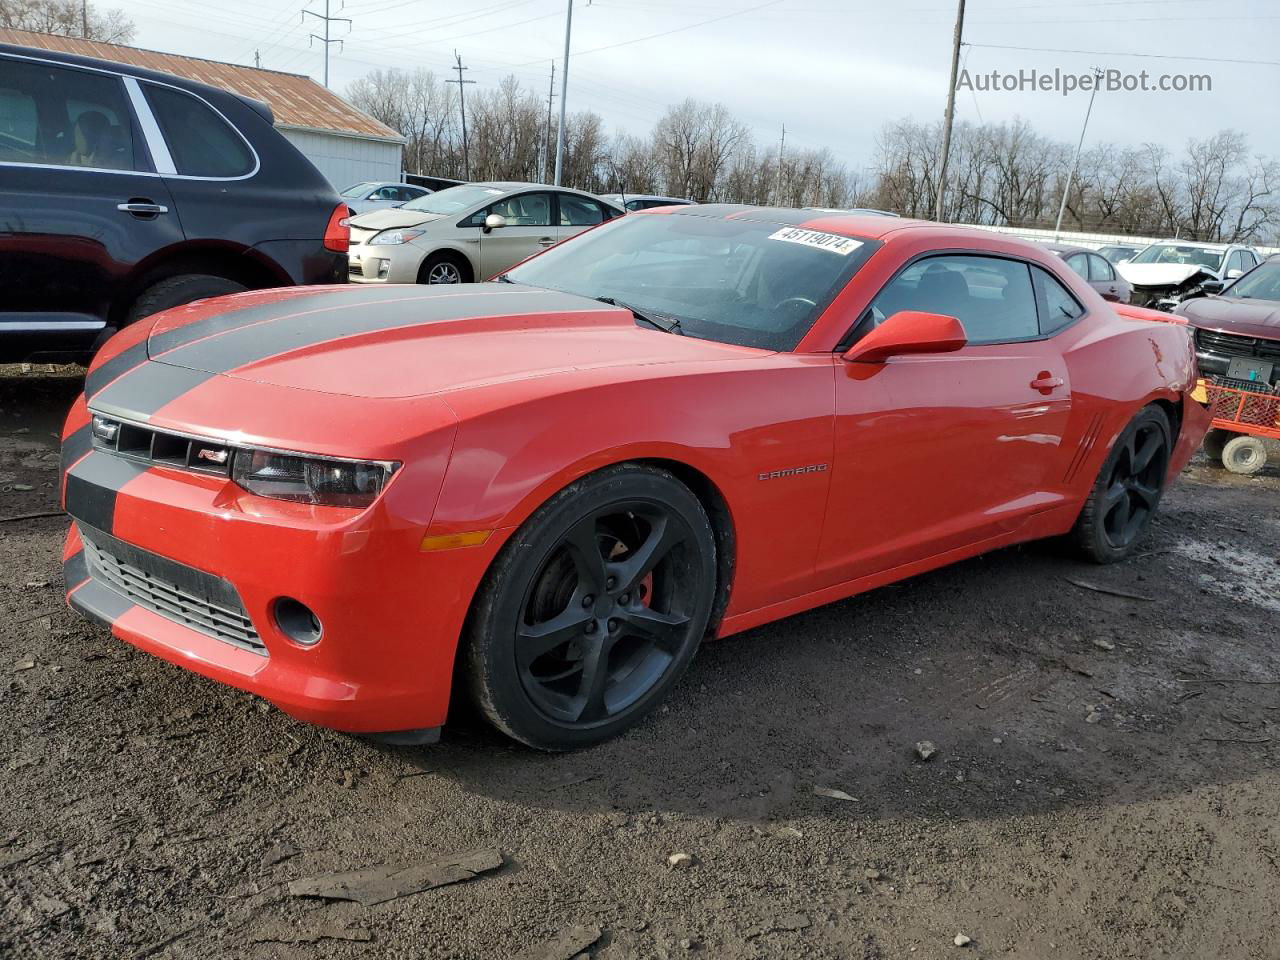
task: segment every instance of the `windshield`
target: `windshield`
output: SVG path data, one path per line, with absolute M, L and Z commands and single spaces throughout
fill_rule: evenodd
M 1225 295 L 1235 297 L 1276 301 L 1280 301 L 1280 260 L 1268 260 L 1239 279 L 1225 291 Z
M 1203 266 L 1213 270 L 1218 270 L 1226 252 L 1203 247 L 1180 244 L 1154 244 L 1147 247 L 1134 257 L 1130 263 L 1178 264 Z
M 461 185 L 444 189 L 415 199 L 402 205 L 399 209 L 418 211 L 432 214 L 447 215 L 461 212 L 475 205 L 503 195 L 506 191 L 499 188 L 479 185 Z
M 360 198 L 377 185 L 373 182 L 362 182 L 351 186 L 342 191 L 340 196 L 347 198 Z
M 1098 249 L 1098 253 L 1110 261 L 1115 262 L 1133 257 L 1138 252 L 1137 248 L 1122 246 L 1105 246 Z
M 609 297 L 646 315 L 677 319 L 684 335 L 780 351 L 794 348 L 818 315 L 880 244 L 768 222 L 682 214 L 642 215 L 620 218 L 549 250 L 508 273 L 511 281 L 597 298 Z

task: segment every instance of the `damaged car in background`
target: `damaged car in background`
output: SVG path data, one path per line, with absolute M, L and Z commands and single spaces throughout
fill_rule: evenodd
M 1129 260 L 1116 265 L 1117 272 L 1133 287 L 1131 303 L 1168 311 L 1189 297 L 1201 294 L 1206 281 L 1226 282 L 1238 278 L 1261 262 L 1261 256 L 1252 248 L 1241 245 L 1168 240 L 1151 244 Z
M 1173 313 L 1186 319 L 1194 331 L 1198 364 L 1202 374 L 1220 384 L 1259 393 L 1280 393 L 1280 255 L 1276 255 L 1226 287 L 1214 281 L 1205 284 L 1207 295 L 1183 301 Z

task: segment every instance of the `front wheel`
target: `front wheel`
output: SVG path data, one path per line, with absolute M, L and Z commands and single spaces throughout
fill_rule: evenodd
M 553 496 L 505 544 L 479 592 L 467 629 L 465 665 L 473 699 L 492 723 L 513 738 L 538 749 L 560 751 L 596 743 L 626 730 L 657 706 L 678 680 L 696 652 L 709 620 L 715 592 L 715 542 L 710 522 L 698 499 L 670 473 L 646 465 L 624 464 L 586 476 Z
M 1097 563 L 1113 563 L 1128 556 L 1145 533 L 1157 509 L 1164 490 L 1172 446 L 1170 425 L 1166 416 L 1156 405 L 1142 409 L 1121 433 L 1102 467 L 1072 532 L 1073 541 L 1085 557 Z

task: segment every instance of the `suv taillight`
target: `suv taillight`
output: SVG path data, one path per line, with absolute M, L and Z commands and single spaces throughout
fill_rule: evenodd
M 328 250 L 344 253 L 349 250 L 350 230 L 349 225 L 350 211 L 345 203 L 339 203 L 332 212 L 325 230 L 323 245 Z

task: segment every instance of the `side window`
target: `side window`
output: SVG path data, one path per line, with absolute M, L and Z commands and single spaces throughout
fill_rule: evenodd
M 486 214 L 495 213 L 504 217 L 509 226 L 551 227 L 551 195 L 547 193 L 528 193 L 505 198 L 494 203 L 479 217 L 482 224 Z
M 1070 256 L 1065 259 L 1067 265 L 1080 276 L 1087 279 L 1089 275 L 1088 270 L 1087 256 L 1083 253 L 1078 253 Z
M 144 169 L 135 163 L 133 124 L 120 79 L 116 76 L 0 59 L 0 161 L 117 170 Z
M 870 307 L 876 324 L 901 310 L 915 310 L 958 317 L 965 329 L 969 342 L 975 344 L 1007 342 L 1036 337 L 1039 333 L 1037 306 L 1028 265 L 1019 261 L 976 255 L 947 255 L 917 261 L 892 280 L 877 296 Z
M 392 187 L 382 187 L 375 191 L 370 195 L 369 199 L 377 201 L 392 200 L 398 199 L 398 191 Z
M 587 226 L 601 223 L 608 218 L 602 205 L 593 200 L 571 194 L 560 193 L 559 198 L 560 222 L 561 226 Z
M 146 93 L 179 175 L 218 178 L 231 178 L 243 176 L 251 172 L 254 166 L 254 158 L 243 138 L 213 110 L 195 97 L 175 89 L 145 83 Z
M 1039 331 L 1044 335 L 1052 334 L 1066 327 L 1084 314 L 1084 308 L 1061 282 L 1047 271 L 1035 266 L 1033 270 L 1042 318 Z
M 628 211 L 636 211 L 649 208 L 645 200 L 630 200 L 626 202 L 625 207 Z
M 1116 280 L 1116 275 L 1110 263 L 1103 257 L 1090 254 L 1089 259 L 1089 279 L 1096 282 L 1107 282 Z

